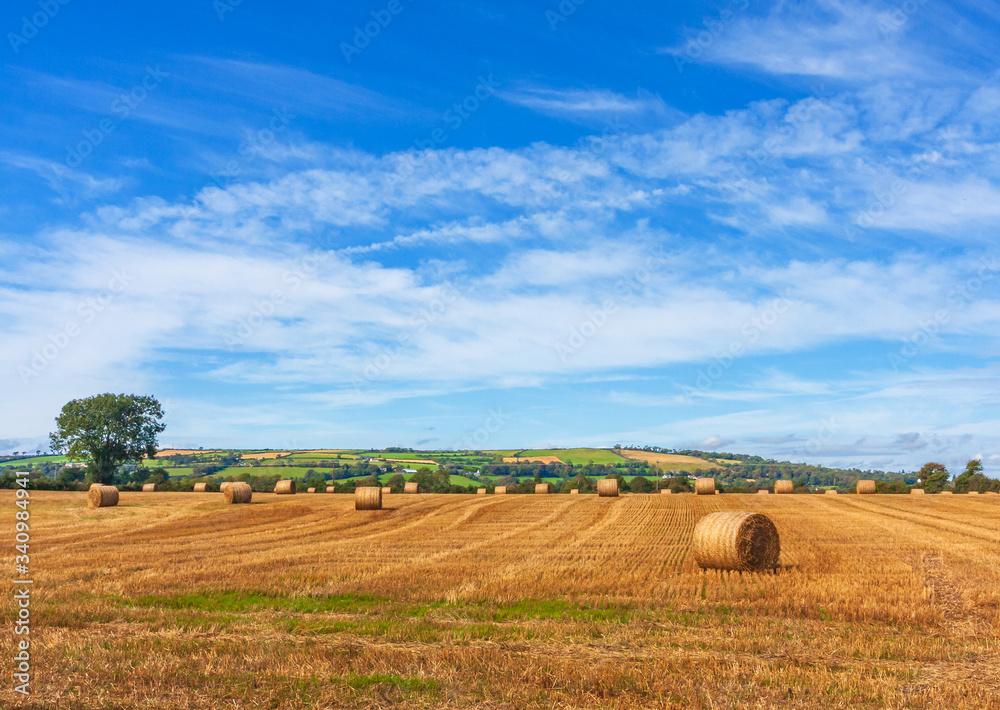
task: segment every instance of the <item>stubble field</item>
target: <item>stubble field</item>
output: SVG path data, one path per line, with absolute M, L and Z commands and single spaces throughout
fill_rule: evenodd
M 26 700 L 12 692 L 13 633 L 5 633 L 0 707 L 95 708 L 584 708 L 1000 708 L 1000 501 L 997 497 L 672 495 L 576 496 L 389 495 L 384 511 L 354 512 L 352 496 L 254 494 L 253 505 L 225 506 L 219 494 L 123 493 L 118 508 L 87 510 L 83 493 L 31 492 L 33 696 Z M 695 522 L 705 513 L 728 509 L 762 511 L 773 519 L 782 537 L 781 571 L 755 575 L 699 570 L 688 550 Z M 0 490 L 0 564 L 14 572 L 14 492 Z M 13 627 L 14 605 L 6 592 L 1 607 L 5 628 Z

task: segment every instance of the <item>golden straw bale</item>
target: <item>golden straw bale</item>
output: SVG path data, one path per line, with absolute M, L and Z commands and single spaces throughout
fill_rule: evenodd
M 207 482 L 199 482 L 194 484 L 193 492 L 207 492 Z
M 968 491 L 968 495 L 979 495 L 979 492 L 977 491 Z
M 381 490 L 382 490 L 383 495 L 392 493 L 391 492 L 391 487 L 389 486 L 382 486 Z
M 505 486 L 495 486 L 494 490 L 494 494 L 497 495 L 503 495 L 507 494 L 507 487 Z
M 924 495 L 925 493 L 925 489 L 921 488 L 911 488 L 910 493 L 912 495 Z
M 142 485 L 142 492 L 155 492 L 159 489 L 156 483 L 147 483 Z
M 577 488 L 575 488 L 570 490 L 570 494 L 573 495 L 578 495 L 580 492 L 581 491 Z
M 941 495 L 953 495 L 953 492 L 951 491 L 942 491 L 938 494 Z
M 326 490 L 326 493 L 335 493 L 335 487 L 333 486 L 327 486 L 325 490 Z
M 311 487 L 307 488 L 307 493 L 312 494 L 316 493 L 317 491 L 318 490 L 314 487 Z
M 274 489 L 274 493 L 283 495 L 296 494 L 296 481 L 293 479 L 284 479 L 277 482 Z
M 551 484 L 547 483 L 537 483 L 534 490 L 535 494 L 547 494 L 551 493 Z
M 409 494 L 415 494 L 419 492 L 419 486 L 418 482 L 409 481 L 405 483 L 404 488 L 404 493 Z
M 697 495 L 714 495 L 715 491 L 715 483 L 714 478 L 701 477 L 696 479 L 695 484 L 695 491 Z
M 765 489 L 762 489 L 757 491 L 757 495 L 769 495 L 770 493 L 771 492 Z
M 826 496 L 827 495 L 837 495 L 839 492 L 837 490 L 829 489 L 825 491 Z
M 671 489 L 667 488 L 660 491 L 661 494 L 666 495 L 673 494 L 673 492 Z
M 856 492 L 859 494 L 875 494 L 877 489 L 875 480 L 858 480 L 856 487 Z
M 613 478 L 606 478 L 597 480 L 597 490 L 599 497 L 618 497 L 619 493 L 619 484 L 617 479 Z
M 249 504 L 252 500 L 252 488 L 247 482 L 230 482 L 222 491 L 226 502 L 230 504 Z
M 226 488 L 232 485 L 232 482 L 222 482 L 220 485 L 220 492 L 225 492 Z
M 771 520 L 761 513 L 725 511 L 708 514 L 700 519 L 694 529 L 692 547 L 698 565 L 705 569 L 715 569 L 751 571 L 777 568 L 780 552 L 780 541 L 778 532 Z
M 382 510 L 382 488 L 377 486 L 363 486 L 355 489 L 355 510 Z
M 793 482 L 789 480 L 776 480 L 774 486 L 774 494 L 792 494 L 794 487 Z
M 114 486 L 95 484 L 90 487 L 88 491 L 88 507 L 94 508 L 101 507 L 110 507 L 117 506 L 119 501 L 119 490 Z
M 486 495 L 487 493 L 487 489 L 485 488 L 477 488 L 477 492 L 476 490 L 477 495 Z

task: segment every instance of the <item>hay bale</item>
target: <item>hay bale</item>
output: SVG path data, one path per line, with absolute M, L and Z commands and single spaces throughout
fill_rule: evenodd
M 507 486 L 494 486 L 494 495 L 503 495 L 507 494 Z
M 715 491 L 715 483 L 714 478 L 701 477 L 696 479 L 695 484 L 695 491 L 697 495 L 714 495 Z
M 415 494 L 419 492 L 419 484 L 416 482 L 406 482 L 404 486 L 404 494 Z
M 840 493 L 836 490 L 830 489 L 825 491 L 826 496 L 827 495 L 837 495 Z
M 912 495 L 923 495 L 926 493 L 924 488 L 911 488 L 910 493 Z
M 377 486 L 363 486 L 355 489 L 355 510 L 382 510 L 382 488 Z
M 714 494 L 717 495 L 721 495 L 721 491 L 717 490 L 716 490 Z
M 765 490 L 767 489 L 757 490 L 757 495 L 769 495 L 771 491 Z
M 968 491 L 968 495 L 979 495 L 979 492 L 977 491 Z
M 551 493 L 551 484 L 547 483 L 537 483 L 534 490 L 535 494 L 547 494 Z
M 274 493 L 283 495 L 296 494 L 296 483 L 294 479 L 284 479 L 277 482 L 274 489 Z
M 93 484 L 88 491 L 88 507 L 94 508 L 101 507 L 110 507 L 117 506 L 119 501 L 119 490 L 114 486 L 110 486 L 99 484 Z
M 224 492 L 228 487 L 232 485 L 233 482 L 222 482 L 220 485 L 220 492 Z
M 951 491 L 942 491 L 938 494 L 941 495 L 953 495 L 953 492 Z
M 381 490 L 383 495 L 392 493 L 391 492 L 391 487 L 389 486 L 382 486 Z
M 774 494 L 789 494 L 793 493 L 794 487 L 793 482 L 789 480 L 776 480 L 774 486 Z
M 856 492 L 859 494 L 875 494 L 877 489 L 875 480 L 859 480 L 856 485 Z
M 327 486 L 325 490 L 326 490 L 326 493 L 335 493 L 335 487 L 333 486 Z
M 309 494 L 313 494 L 317 492 L 317 491 L 316 487 L 311 487 L 307 488 L 307 493 Z
M 597 480 L 597 490 L 599 497 L 618 497 L 619 493 L 619 484 L 617 479 L 613 478 L 606 478 Z
M 486 495 L 487 493 L 487 489 L 485 488 L 477 488 L 476 494 L 479 495 Z
M 207 482 L 199 482 L 194 484 L 193 492 L 207 492 Z
M 230 482 L 222 492 L 227 503 L 232 504 L 249 504 L 252 500 L 252 488 L 247 482 Z
M 777 567 L 780 553 L 780 541 L 778 532 L 771 520 L 761 513 L 725 511 L 708 514 L 699 520 L 694 529 L 692 547 L 698 565 L 704 569 L 717 569 L 747 571 L 758 571 Z
M 577 488 L 573 488 L 575 489 L 571 489 L 569 493 L 572 495 L 576 495 L 580 494 L 580 490 Z
M 156 483 L 147 483 L 142 485 L 142 492 L 158 492 L 158 487 Z
M 668 488 L 669 489 L 664 489 L 659 492 L 663 495 L 666 495 L 673 494 L 672 490 Z

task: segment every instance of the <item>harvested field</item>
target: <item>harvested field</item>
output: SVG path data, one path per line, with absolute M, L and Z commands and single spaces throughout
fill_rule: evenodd
M 17 699 L 9 682 L 0 687 L 0 707 L 204 709 L 221 708 L 618 708 L 899 708 L 1000 709 L 1000 496 L 678 496 L 443 495 L 395 496 L 382 512 L 354 511 L 354 496 L 286 496 L 254 492 L 252 504 L 229 506 L 216 495 L 122 492 L 118 507 L 87 509 L 86 493 L 32 492 L 32 697 Z M 774 521 L 782 539 L 778 573 L 749 573 L 699 570 L 690 548 L 694 526 L 705 513 L 736 510 L 762 512 Z M 0 490 L 0 564 L 13 569 L 15 492 Z M 13 619 L 14 599 L 7 593 L 0 602 L 3 619 Z M 0 668 L 10 679 L 13 653 L 5 653 Z M 220 550 L 236 550 L 220 565 Z
M 547 464 L 554 463 L 564 463 L 558 456 L 526 456 L 522 457 L 503 457 L 503 463 L 534 462 Z
M 696 457 L 681 455 L 622 449 L 620 452 L 623 457 L 636 460 L 644 461 L 663 470 L 701 471 L 719 467 L 718 464 Z
M 248 460 L 251 459 L 262 460 L 266 460 L 278 458 L 280 456 L 287 456 L 292 452 L 286 451 L 277 451 L 275 452 L 249 453 L 243 453 L 240 458 Z

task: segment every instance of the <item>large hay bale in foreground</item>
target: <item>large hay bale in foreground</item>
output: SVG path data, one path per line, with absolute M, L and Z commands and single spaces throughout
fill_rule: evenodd
M 224 497 L 227 503 L 232 504 L 249 504 L 252 500 L 252 488 L 247 482 L 229 482 L 222 491 Z
M 199 482 L 194 484 L 193 492 L 207 492 L 207 482 Z
M 487 493 L 487 489 L 485 488 L 477 488 L 476 494 L 479 495 L 486 495 Z
M 695 484 L 695 493 L 698 495 L 715 495 L 715 483 L 714 478 L 701 477 L 696 479 Z
M 404 486 L 404 493 L 409 494 L 415 494 L 419 492 L 419 484 L 416 482 L 406 482 Z
M 912 495 L 924 495 L 925 493 L 925 489 L 921 488 L 911 488 L 910 493 Z
M 142 492 L 158 492 L 158 487 L 156 483 L 147 483 L 142 485 Z
M 389 486 L 382 486 L 381 488 L 383 495 L 392 493 L 391 492 L 391 487 Z
M 355 489 L 355 510 L 382 510 L 382 488 L 375 486 L 363 486 Z
M 494 486 L 494 495 L 503 495 L 507 494 L 507 486 Z
M 858 480 L 856 486 L 856 492 L 859 494 L 875 494 L 877 490 L 875 480 Z
M 839 493 L 837 490 L 829 489 L 825 491 L 826 496 L 827 495 L 838 495 Z
M 774 486 L 774 494 L 789 494 L 793 493 L 794 487 L 793 482 L 789 480 L 776 480 Z
M 551 493 L 551 484 L 547 483 L 537 483 L 534 490 L 535 494 L 547 494 Z
M 110 486 L 99 484 L 93 484 L 88 491 L 88 507 L 94 508 L 101 507 L 110 507 L 117 506 L 119 501 L 119 490 L 114 486 Z
M 325 490 L 327 494 L 328 493 L 335 493 L 335 486 L 327 486 Z
M 724 511 L 709 514 L 700 519 L 694 528 L 692 547 L 698 565 L 704 569 L 755 571 L 777 568 L 780 552 L 780 541 L 778 532 L 771 520 L 761 513 Z
M 284 479 L 277 482 L 274 489 L 274 493 L 283 495 L 296 494 L 296 483 L 294 479 Z
M 619 493 L 619 484 L 617 479 L 613 478 L 606 478 L 597 480 L 597 490 L 599 497 L 618 497 Z

